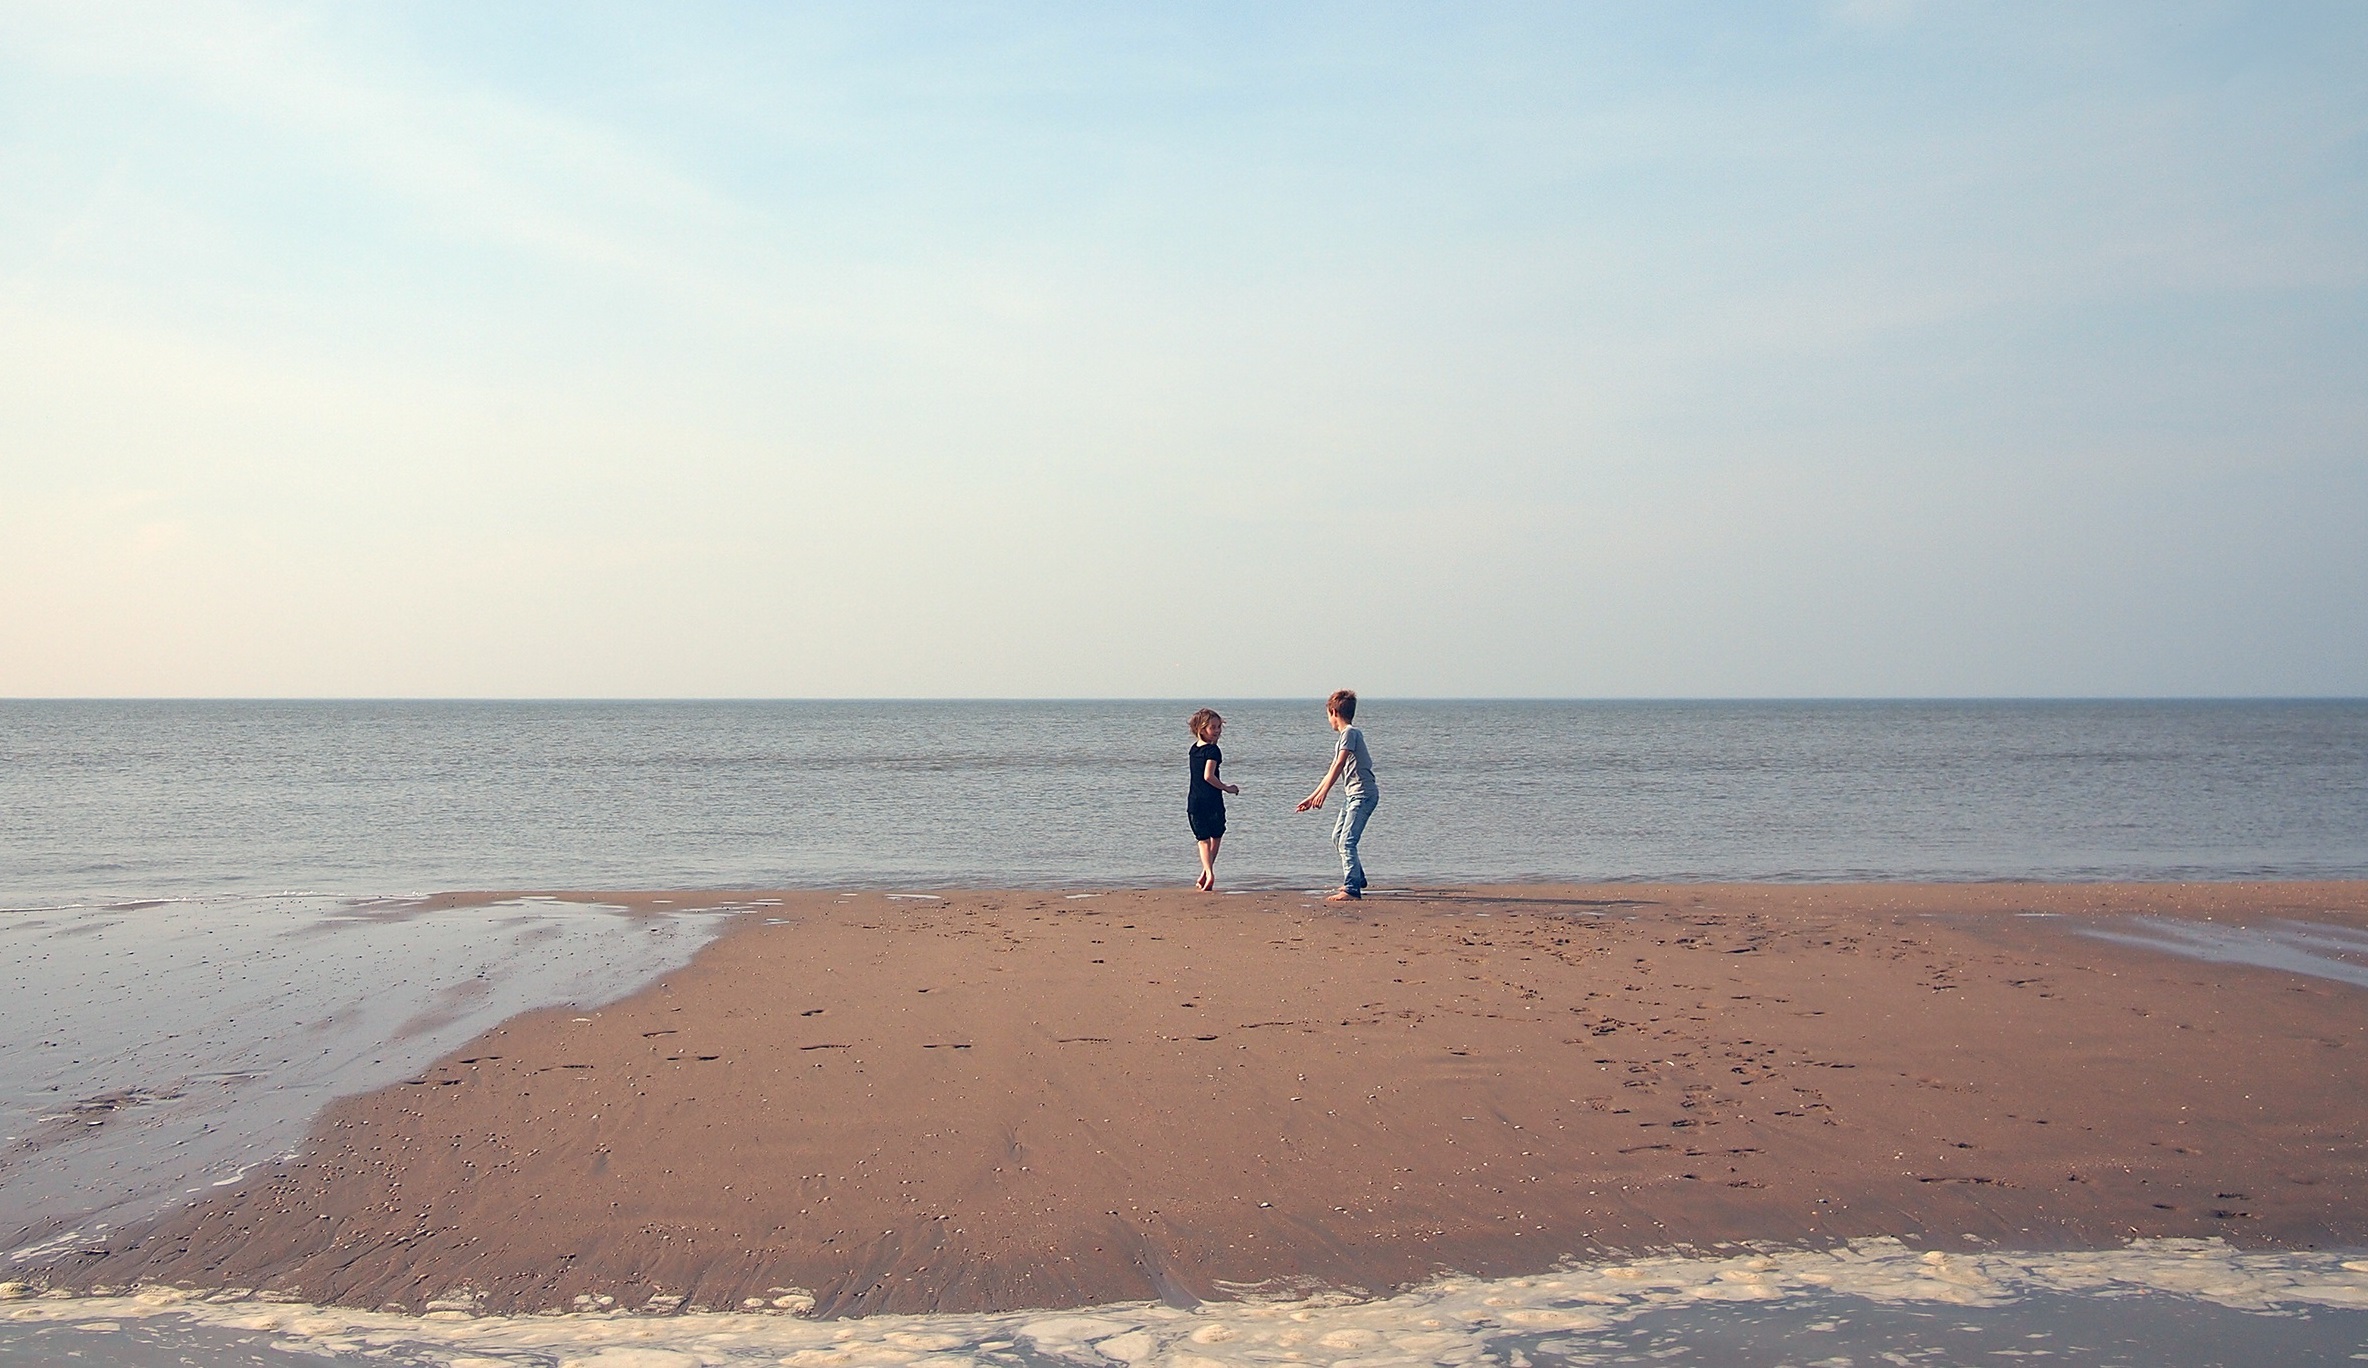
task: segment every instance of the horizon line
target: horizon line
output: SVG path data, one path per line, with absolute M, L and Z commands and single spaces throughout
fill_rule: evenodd
M 527 703 L 554 704 L 795 703 L 1188 703 L 1213 699 L 1225 703 L 1322 703 L 1324 694 L 1238 695 L 1212 693 L 1191 695 L 637 695 L 294 694 L 290 695 L 0 695 L 0 703 Z M 2069 703 L 2368 703 L 2368 695 L 2299 693 L 2225 694 L 1677 694 L 1665 695 L 1415 694 L 1359 693 L 1363 702 L 1407 703 Z

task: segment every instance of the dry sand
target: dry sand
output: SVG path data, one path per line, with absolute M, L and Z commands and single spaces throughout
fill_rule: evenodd
M 48 1281 L 84 1287 L 155 1281 L 412 1309 L 455 1295 L 487 1310 L 558 1308 L 595 1296 L 630 1305 L 732 1307 L 810 1289 L 824 1312 L 985 1309 L 1221 1296 L 1247 1285 L 1393 1289 L 1445 1270 L 1504 1275 L 1599 1251 L 1892 1235 L 1950 1248 L 2112 1246 L 2135 1236 L 2203 1235 L 2285 1246 L 2368 1245 L 2368 990 L 2323 979 L 2193 960 L 2080 935 L 2135 914 L 2242 925 L 2290 918 L 2368 929 L 2368 883 L 2219 885 L 1706 886 L 1435 890 L 1334 907 L 1289 894 L 947 892 L 940 900 L 790 892 L 769 916 L 748 915 L 686 968 L 599 1011 L 553 1009 L 510 1021 L 412 1082 L 335 1105 L 297 1161 L 55 1268 Z

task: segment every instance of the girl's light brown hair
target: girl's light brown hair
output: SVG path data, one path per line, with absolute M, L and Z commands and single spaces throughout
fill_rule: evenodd
M 1222 721 L 1221 715 L 1211 709 L 1204 707 L 1194 712 L 1188 720 L 1188 728 L 1196 738 L 1203 737 L 1209 723 Z
M 1327 711 L 1345 721 L 1353 722 L 1357 707 L 1357 696 L 1353 690 L 1337 690 L 1327 698 Z

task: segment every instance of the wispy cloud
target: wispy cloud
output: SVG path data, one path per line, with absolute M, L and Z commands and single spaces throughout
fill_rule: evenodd
M 159 631 L 242 642 L 206 679 L 268 693 L 275 668 L 320 681 L 319 642 L 384 665 L 369 628 L 400 629 L 405 689 L 578 690 L 497 641 L 557 623 L 685 673 L 635 673 L 631 690 L 700 692 L 690 625 L 739 640 L 734 690 L 891 691 L 913 633 L 943 647 L 928 688 L 1072 692 L 1089 656 L 1097 689 L 1160 692 L 1177 624 L 1217 566 L 1224 628 L 1275 682 L 1322 664 L 1336 552 L 1355 551 L 1374 640 L 1420 640 L 1393 688 L 1597 692 L 1893 688 L 2368 688 L 2368 650 L 2300 627 L 2368 611 L 2368 553 L 2324 530 L 2368 519 L 2359 478 L 2368 184 L 2357 173 L 2368 99 L 2333 54 L 2368 49 L 2350 10 L 1880 4 L 1649 9 L 728 10 L 190 4 L 0 6 L 0 521 L 74 529 L 0 547 L 0 691 L 99 688 Z
M 640 271 L 662 280 L 679 272 L 697 236 L 746 227 L 746 213 L 618 130 L 560 116 L 543 104 L 441 78 L 399 52 L 358 50 L 365 34 L 327 32 L 330 11 L 219 0 L 99 7 L 67 5 L 12 8 L 4 23 L 18 59 L 157 99 L 169 118 L 174 97 L 245 122 L 248 136 L 288 146 L 306 161 L 308 174 L 365 185 L 429 231 L 493 244 L 579 266 Z

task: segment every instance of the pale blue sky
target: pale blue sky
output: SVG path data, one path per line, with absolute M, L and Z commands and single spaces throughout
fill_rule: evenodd
M 2357 4 L 778 6 L 0 4 L 0 695 L 1286 695 L 1947 695 L 2368 693 L 2368 8 Z

